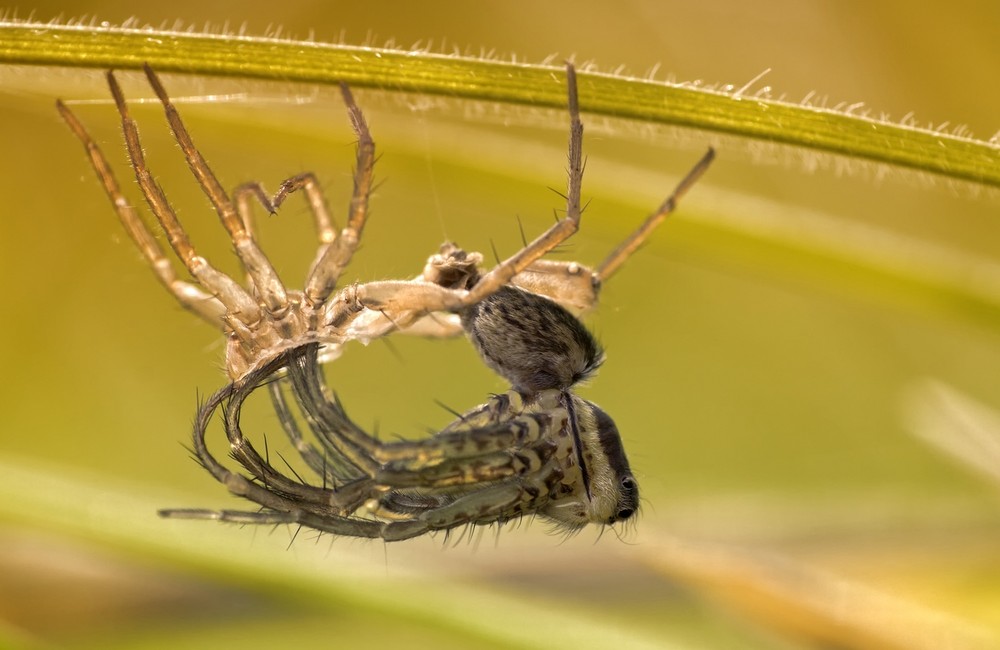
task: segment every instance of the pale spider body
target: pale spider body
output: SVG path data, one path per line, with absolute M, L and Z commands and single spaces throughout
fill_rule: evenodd
M 192 172 L 224 224 L 247 276 L 248 288 L 216 269 L 196 251 L 145 161 L 137 128 L 113 73 L 106 76 L 119 114 L 132 167 L 147 204 L 194 281 L 182 281 L 154 237 L 124 197 L 103 153 L 65 104 L 57 102 L 59 112 L 82 143 L 124 227 L 165 286 L 183 306 L 226 332 L 226 367 L 232 382 L 210 397 L 196 417 L 193 451 L 198 461 L 232 493 L 259 504 L 260 512 L 164 510 L 163 516 L 259 523 L 293 523 L 336 534 L 397 540 L 464 525 L 502 522 L 537 513 L 570 531 L 591 523 L 609 525 L 631 518 L 638 509 L 638 489 L 614 422 L 602 409 L 572 393 L 573 385 L 595 373 L 604 353 L 577 316 L 595 306 L 600 286 L 674 208 L 676 201 L 708 167 L 714 155 L 710 149 L 661 206 L 594 271 L 579 264 L 539 259 L 577 230 L 581 213 L 582 133 L 574 68 L 567 64 L 570 129 L 566 216 L 515 254 L 486 272 L 479 268 L 483 257 L 446 242 L 415 279 L 354 284 L 337 289 L 337 281 L 357 248 L 367 216 L 376 148 L 363 115 L 345 84 L 341 90 L 358 142 L 354 186 L 345 227 L 337 231 L 315 178 L 310 172 L 287 179 L 272 197 L 257 183 L 246 183 L 228 196 L 195 146 L 157 75 L 146 65 L 145 72 Z M 513 389 L 464 414 L 438 434 L 422 440 L 383 442 L 358 427 L 327 388 L 320 363 L 335 358 L 349 341 L 369 342 L 395 331 L 437 338 L 466 332 L 486 364 L 510 382 Z M 303 191 L 313 215 L 320 244 L 302 290 L 288 290 L 254 238 L 251 205 L 254 198 L 272 213 L 295 191 Z M 245 399 L 265 384 L 286 434 L 321 485 L 277 471 L 242 434 L 240 418 Z M 249 476 L 222 465 L 206 447 L 205 432 L 220 406 L 232 456 Z M 305 440 L 298 422 L 308 423 L 313 442 Z

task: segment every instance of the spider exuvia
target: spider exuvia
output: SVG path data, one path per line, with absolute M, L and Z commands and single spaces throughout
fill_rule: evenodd
M 142 194 L 193 281 L 181 280 L 154 236 L 125 198 L 104 155 L 72 112 L 60 100 L 57 109 L 84 147 L 125 229 L 163 283 L 180 304 L 223 331 L 227 338 L 226 365 L 231 382 L 208 399 L 197 414 L 192 449 L 197 460 L 231 492 L 261 506 L 257 512 L 174 509 L 160 511 L 164 517 L 210 519 L 259 524 L 292 523 L 340 535 L 399 540 L 458 526 L 501 523 L 527 515 L 539 515 L 570 531 L 588 524 L 609 525 L 632 518 L 638 509 L 638 489 L 614 422 L 602 409 L 572 393 L 573 385 L 593 374 L 604 358 L 601 349 L 577 316 L 594 306 L 602 283 L 633 253 L 709 166 L 715 154 L 710 148 L 665 201 L 594 270 L 577 263 L 540 259 L 577 230 L 581 216 L 582 134 L 574 67 L 566 65 L 570 130 L 566 215 L 545 232 L 490 270 L 481 270 L 482 256 L 446 242 L 414 279 L 336 286 L 358 245 L 367 216 L 376 150 L 366 122 L 346 84 L 340 87 L 358 141 L 353 191 L 344 228 L 337 230 L 315 177 L 309 172 L 287 179 L 272 197 L 257 183 L 246 183 L 228 195 L 196 148 L 158 76 L 146 65 L 145 72 L 190 168 L 228 232 L 248 279 L 246 288 L 199 256 L 147 166 L 136 126 L 113 72 L 106 75 L 122 124 L 128 155 Z M 487 365 L 511 382 L 511 390 L 466 413 L 436 435 L 415 441 L 381 442 L 355 424 L 325 385 L 321 363 L 336 358 L 350 340 L 367 342 L 396 331 L 435 338 L 466 332 Z M 250 206 L 255 199 L 273 214 L 290 193 L 303 191 L 315 222 L 319 246 L 302 290 L 289 290 L 256 243 Z M 318 485 L 276 470 L 242 433 L 240 418 L 244 400 L 265 384 L 286 435 L 318 479 Z M 205 442 L 206 430 L 220 406 L 232 456 L 248 474 L 231 470 L 212 455 Z M 307 423 L 314 441 L 304 438 L 299 423 Z

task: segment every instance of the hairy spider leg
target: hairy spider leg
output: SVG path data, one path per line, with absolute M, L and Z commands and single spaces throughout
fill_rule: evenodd
M 159 78 L 147 63 L 143 68 L 148 81 L 161 103 L 171 130 L 188 164 L 189 168 L 212 205 L 229 235 L 237 255 L 248 275 L 252 279 L 259 301 L 276 321 L 286 314 L 289 307 L 287 292 L 277 273 L 248 230 L 237 212 L 236 207 L 195 145 L 180 116 Z M 129 151 L 137 176 L 148 175 L 133 120 L 127 118 L 124 98 L 113 75 L 109 73 L 109 82 L 123 120 L 130 123 L 134 136 L 129 143 Z M 243 301 L 252 300 L 255 308 L 243 317 L 239 312 L 233 313 L 243 324 L 251 327 L 257 324 L 261 317 L 257 301 L 240 287 L 238 291 L 232 290 Z M 179 230 L 180 223 L 169 224 Z
M 645 219 L 641 225 L 607 255 L 605 259 L 593 270 L 575 261 L 536 259 L 512 277 L 510 283 L 530 292 L 551 298 L 578 317 L 596 305 L 601 287 L 648 238 L 660 223 L 673 212 L 681 199 L 709 168 L 715 157 L 715 150 L 710 147 L 656 210 Z M 428 317 L 419 320 L 405 331 L 409 334 L 424 336 L 443 337 L 456 335 L 461 331 L 454 322 Z M 382 300 L 381 293 L 390 296 L 402 288 L 383 285 L 369 287 L 367 299 L 374 304 Z M 421 289 L 424 294 L 436 293 L 440 295 L 440 301 L 447 302 L 450 297 L 436 289 Z M 445 254 L 431 257 L 430 266 L 438 256 L 442 259 L 441 265 L 450 259 Z M 406 317 L 397 316 L 397 322 L 411 322 Z M 466 302 L 473 302 L 474 298 L 465 298 Z M 571 188 L 573 179 L 571 163 Z M 571 138 L 571 161 L 573 159 Z
M 383 312 L 402 328 L 432 311 L 458 311 L 478 302 L 509 282 L 514 277 L 578 230 L 581 214 L 580 198 L 583 172 L 582 147 L 583 127 L 580 117 L 575 67 L 567 62 L 567 85 L 570 132 L 568 148 L 568 173 L 566 215 L 526 246 L 481 276 L 476 284 L 469 290 L 449 289 L 435 284 L 393 281 L 373 282 L 358 286 L 354 292 L 343 292 L 327 305 L 326 323 L 341 321 L 349 314 L 353 314 L 365 308 Z
M 304 350 L 300 348 L 291 350 L 236 383 L 236 387 L 223 405 L 225 429 L 232 456 L 269 490 L 300 499 L 307 504 L 312 503 L 331 506 L 341 514 L 350 514 L 368 497 L 375 484 L 368 476 L 359 475 L 330 489 L 308 485 L 285 477 L 271 467 L 268 461 L 260 456 L 243 434 L 240 425 L 240 414 L 244 401 L 259 385 L 273 380 L 275 374 L 301 356 Z M 204 444 L 205 426 L 195 430 L 195 448 L 200 458 L 202 453 L 210 455 Z M 313 345 L 308 348 L 314 352 L 317 346 Z
M 199 410 L 192 435 L 194 454 L 205 469 L 234 495 L 246 498 L 266 508 L 279 511 L 304 510 L 324 518 L 343 519 L 357 508 L 369 497 L 373 484 L 370 479 L 355 480 L 334 490 L 307 485 L 284 477 L 262 458 L 244 437 L 239 426 L 239 413 L 246 398 L 257 388 L 288 362 L 286 357 L 280 356 L 268 364 L 251 372 L 244 378 L 229 384 L 213 394 Z M 219 462 L 206 446 L 205 434 L 212 419 L 219 407 L 223 409 L 226 433 L 233 457 L 252 474 L 251 479 L 230 470 Z M 199 509 L 171 509 L 160 511 L 161 516 L 177 518 L 216 518 Z
M 163 283 L 183 306 L 232 335 L 226 363 L 233 379 L 243 375 L 257 362 L 265 361 L 272 351 L 279 351 L 285 342 L 294 341 L 317 328 L 316 309 L 327 299 L 357 246 L 367 215 L 374 160 L 374 144 L 364 118 L 346 85 L 341 87 L 350 119 L 358 138 L 357 159 L 347 225 L 338 237 L 315 176 L 307 173 L 286 180 L 272 198 L 268 196 L 260 184 L 248 183 L 237 188 L 235 201 L 229 197 L 197 148 L 158 76 L 147 64 L 143 71 L 162 105 L 171 129 L 192 172 L 227 231 L 248 278 L 249 291 L 198 255 L 165 195 L 148 168 L 135 121 L 130 114 L 124 95 L 113 72 L 107 72 L 107 81 L 121 120 L 129 159 L 144 198 L 166 234 L 172 249 L 196 281 L 192 283 L 180 281 L 152 234 L 125 199 L 106 159 L 80 122 L 62 102 L 56 102 L 59 112 L 86 149 L 92 164 L 128 233 Z M 314 218 L 320 246 L 310 270 L 304 291 L 291 296 L 254 238 L 250 201 L 255 196 L 269 211 L 277 208 L 288 194 L 302 190 Z M 364 311 L 358 307 L 345 314 L 336 325 L 320 334 L 331 348 L 327 356 L 334 356 L 341 341 L 339 327 L 348 325 Z M 292 313 L 299 302 L 306 302 L 301 313 Z
M 268 490 L 289 498 L 291 502 L 307 509 L 314 505 L 319 507 L 319 515 L 328 512 L 331 505 L 339 516 L 352 513 L 367 499 L 374 488 L 373 481 L 364 476 L 332 488 L 310 485 L 296 475 L 296 479 L 288 477 L 274 469 L 266 458 L 262 458 L 242 432 L 240 425 L 240 416 L 243 402 L 256 387 L 245 390 L 237 390 L 223 407 L 226 436 L 230 444 L 230 455 L 245 468 Z
M 104 154 L 82 124 L 65 104 L 60 99 L 56 104 L 58 111 L 71 130 L 84 146 L 93 167 L 123 226 L 133 242 L 153 269 L 158 279 L 182 306 L 217 328 L 221 328 L 227 307 L 215 297 L 204 291 L 195 284 L 178 279 L 173 265 L 167 258 L 153 235 L 140 218 L 136 210 L 126 199 Z
M 603 282 L 613 274 L 644 242 L 660 223 L 675 210 L 677 204 L 684 195 L 701 177 L 705 173 L 715 157 L 715 152 L 713 148 L 709 148 L 703 156 L 691 169 L 679 183 L 674 190 L 652 214 L 628 237 L 617 247 L 599 264 L 594 273 L 595 279 L 599 282 Z
M 170 245 L 192 275 L 225 306 L 227 312 L 225 318 L 230 325 L 239 330 L 258 322 L 261 317 L 261 311 L 255 299 L 233 280 L 210 265 L 206 259 L 197 255 L 186 233 L 180 224 L 162 189 L 153 178 L 146 164 L 136 124 L 130 115 L 122 92 L 113 73 L 109 72 L 106 77 L 121 120 L 128 154 L 139 186 L 152 212 L 166 232 Z
M 483 418 L 510 417 L 505 428 L 493 425 L 480 427 L 463 420 L 448 433 L 423 441 L 383 444 L 378 455 L 389 456 L 405 448 L 404 461 L 384 463 L 375 478 L 383 495 L 376 492 L 365 506 L 374 516 L 401 522 L 419 515 L 424 519 L 435 516 L 430 511 L 461 501 L 464 513 L 479 512 L 469 504 L 482 504 L 482 499 L 501 508 L 488 517 L 471 518 L 465 515 L 448 527 L 469 524 L 491 523 L 523 515 L 525 511 L 492 502 L 490 498 L 503 495 L 509 483 L 526 486 L 525 508 L 539 508 L 555 500 L 578 493 L 586 478 L 575 470 L 580 461 L 579 440 L 574 433 L 582 423 L 568 426 L 569 413 L 566 408 L 556 408 L 562 400 L 574 402 L 578 408 L 587 404 L 567 393 L 554 390 L 540 393 L 549 397 L 526 407 L 540 409 L 536 414 L 501 415 L 511 401 L 503 396 L 494 397 L 496 404 L 474 409 L 469 420 L 480 422 Z M 318 367 L 315 358 L 307 360 L 303 356 L 303 376 L 295 390 L 299 394 L 308 394 L 307 402 L 322 401 L 329 410 L 316 408 L 314 418 L 336 434 L 348 426 L 354 427 L 338 402 L 327 402 L 325 390 L 307 385 L 321 380 L 321 376 L 310 371 Z M 503 451 L 491 453 L 468 442 L 480 438 L 487 446 L 498 445 L 498 441 L 479 436 L 479 428 L 492 434 L 506 447 Z M 607 454 L 603 443 L 594 438 L 582 456 Z M 556 519 L 567 531 L 583 524 L 586 520 L 563 516 Z M 543 496 L 529 488 L 537 480 L 543 480 L 550 489 Z M 445 447 L 437 448 L 436 438 L 447 438 Z M 470 437 L 464 441 L 454 434 L 461 430 Z M 396 536 L 400 529 L 388 529 L 385 535 Z M 544 439 L 526 444 L 519 442 L 526 439 L 538 440 L 542 434 Z M 406 529 L 410 535 L 420 534 L 418 530 Z M 289 377 L 294 380 L 296 370 L 290 370 Z M 428 531 L 441 527 L 429 524 Z M 592 449 L 598 443 L 603 451 Z M 372 446 L 379 443 L 370 438 Z M 474 496 L 485 490 L 486 495 Z
M 416 515 L 415 519 L 407 521 L 394 521 L 386 523 L 381 536 L 388 541 L 402 540 L 436 530 L 445 530 L 468 524 L 501 523 L 542 509 L 549 501 L 564 473 L 557 459 L 551 459 L 537 471 L 492 484 L 466 494 L 445 505 L 429 509 Z
M 159 514 L 164 517 L 221 521 L 244 524 L 288 524 L 299 525 L 338 535 L 368 538 L 380 538 L 386 541 L 401 541 L 439 530 L 445 530 L 469 524 L 502 523 L 539 509 L 549 502 L 552 485 L 560 480 L 561 472 L 557 463 L 550 461 L 540 472 L 511 481 L 499 483 L 456 498 L 440 506 L 420 509 L 412 518 L 388 521 L 317 514 L 314 510 L 295 507 L 288 509 L 283 502 L 279 508 L 264 504 L 271 511 L 251 512 L 228 510 L 184 509 L 161 510 Z
M 256 199 L 270 214 L 274 214 L 290 194 L 301 191 L 305 197 L 309 209 L 313 217 L 318 240 L 320 245 L 311 268 L 316 265 L 329 244 L 336 240 L 336 227 L 317 177 L 312 172 L 305 172 L 284 180 L 274 195 L 269 195 L 262 183 L 255 181 L 243 183 L 233 190 L 233 201 L 246 229 L 256 238 L 253 213 L 252 199 Z
M 710 148 L 689 171 L 674 190 L 652 214 L 647 217 L 641 225 L 624 240 L 593 270 L 577 262 L 540 259 L 536 261 L 512 279 L 513 284 L 530 292 L 546 296 L 554 300 L 577 316 L 584 314 L 596 306 L 603 283 L 641 246 L 663 220 L 673 212 L 681 198 L 700 178 L 707 170 L 715 156 L 714 150 Z
M 285 180 L 274 195 L 270 196 L 259 182 L 249 182 L 241 185 L 233 192 L 237 210 L 248 230 L 253 230 L 250 198 L 254 198 L 271 213 L 275 212 L 289 194 L 301 190 L 306 195 L 307 203 L 313 215 L 320 247 L 307 275 L 305 295 L 310 304 L 315 306 L 323 303 L 329 296 L 357 248 L 368 214 L 368 205 L 373 183 L 373 174 L 375 159 L 375 144 L 363 114 L 346 84 L 341 84 L 340 88 L 352 127 L 357 138 L 355 170 L 347 226 L 338 236 L 324 194 L 314 174 L 307 172 Z
M 240 196 L 234 205 L 193 143 L 179 115 L 155 72 L 146 63 L 144 70 L 150 83 L 165 109 L 168 121 L 193 173 L 218 213 L 234 244 L 236 251 L 266 306 L 276 319 L 280 319 L 288 307 L 288 298 L 284 287 L 270 263 L 256 244 L 250 224 L 249 196 L 255 196 L 269 212 L 274 212 L 290 193 L 303 189 L 315 221 L 320 248 L 308 274 L 303 295 L 312 307 L 323 303 L 333 290 L 340 275 L 349 262 L 358 245 L 368 213 L 369 196 L 372 188 L 375 157 L 375 145 L 365 119 L 346 84 L 340 86 L 350 121 L 358 139 L 353 187 L 347 224 L 338 238 L 323 195 L 315 176 L 308 172 L 285 180 L 274 195 L 269 198 L 259 183 L 247 183 L 236 189 Z
M 254 227 L 251 199 L 256 199 L 270 214 L 274 214 L 290 194 L 300 191 L 304 193 L 309 208 L 313 216 L 318 238 L 321 244 L 330 244 L 336 237 L 336 228 L 324 195 L 318 180 L 312 172 L 305 172 L 284 180 L 273 195 L 269 195 L 262 183 L 255 181 L 246 182 L 233 189 L 233 198 L 238 214 L 242 217 L 246 230 L 253 231 Z
M 325 445 L 320 449 L 305 439 L 285 398 L 282 386 L 287 380 L 282 380 L 268 382 L 268 388 L 275 411 L 286 435 L 306 464 L 331 487 L 335 488 L 341 484 L 362 477 L 362 471 L 338 452 Z
M 342 458 L 369 477 L 377 473 L 380 464 L 373 456 L 372 451 L 380 443 L 349 419 L 335 396 L 331 397 L 323 381 L 322 372 L 317 361 L 317 344 L 298 347 L 296 356 L 290 359 L 287 368 L 289 381 L 300 412 L 314 434 L 328 455 Z
M 584 168 L 582 154 L 583 126 L 580 117 L 576 71 L 573 65 L 567 61 L 566 76 L 570 130 L 568 145 L 568 171 L 565 216 L 529 244 L 482 276 L 463 300 L 461 306 L 474 304 L 509 282 L 512 278 L 577 231 L 581 216 L 581 191 Z
M 539 442 L 547 432 L 564 428 L 568 418 L 566 410 L 557 407 L 562 396 L 558 390 L 545 391 L 532 404 L 536 412 L 519 413 L 504 420 L 445 432 L 424 440 L 383 443 L 363 431 L 346 414 L 341 403 L 327 390 L 316 356 L 316 346 L 312 345 L 300 356 L 291 359 L 287 379 L 292 385 L 301 410 L 329 456 L 347 458 L 354 465 L 375 478 L 377 483 L 391 489 L 414 486 L 451 486 L 495 480 L 527 471 L 536 471 L 547 459 L 552 450 Z M 289 434 L 293 441 L 302 440 L 296 426 Z
M 490 453 L 483 452 L 464 456 L 446 456 L 439 460 L 423 465 L 408 461 L 387 462 L 374 477 L 378 484 L 395 489 L 411 487 L 437 488 L 488 484 L 497 481 L 538 471 L 548 460 L 556 449 L 556 445 L 550 441 L 544 440 Z M 481 441 L 491 434 L 508 439 L 521 437 L 528 428 L 566 427 L 566 415 L 563 411 L 553 417 L 543 414 L 533 414 L 520 417 L 513 421 L 475 432 Z
M 468 477 L 469 490 L 445 496 L 425 495 L 403 491 L 390 492 L 395 486 L 383 486 L 370 479 L 362 478 L 335 489 L 317 488 L 283 477 L 262 458 L 244 437 L 239 426 L 239 413 L 247 396 L 284 366 L 303 359 L 303 348 L 287 353 L 216 392 L 199 411 L 193 435 L 194 451 L 201 464 L 233 494 L 246 498 L 266 508 L 264 512 L 218 511 L 203 509 L 169 509 L 160 511 L 161 517 L 206 519 L 255 524 L 301 524 L 324 532 L 361 537 L 379 537 L 391 542 L 465 524 L 504 521 L 538 509 L 547 503 L 563 473 L 558 463 L 546 457 L 552 453 L 543 445 L 538 445 L 536 461 L 529 464 L 528 470 L 513 476 L 507 471 L 489 472 L 489 465 L 482 475 Z M 252 480 L 231 471 L 219 463 L 207 448 L 204 433 L 219 407 L 224 409 L 226 431 L 234 458 L 252 474 Z M 409 510 L 410 518 L 384 522 L 349 516 L 366 501 L 373 499 L 389 514 Z M 307 365 L 316 366 L 315 345 L 311 345 Z M 467 482 L 450 479 L 441 482 L 443 486 L 462 485 Z M 414 474 L 402 474 L 403 478 L 420 474 L 418 469 Z M 437 484 L 432 480 L 423 483 Z
M 351 259 L 358 246 L 368 214 L 369 199 L 373 184 L 373 171 L 375 160 L 375 145 L 363 113 L 357 105 L 349 88 L 344 82 L 340 87 L 353 129 L 358 137 L 352 195 L 348 212 L 347 224 L 336 239 L 328 244 L 323 245 L 307 277 L 304 293 L 305 299 L 312 305 L 319 305 L 325 302 L 335 287 L 340 275 Z

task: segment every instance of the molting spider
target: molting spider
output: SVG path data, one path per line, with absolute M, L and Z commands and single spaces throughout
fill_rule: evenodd
M 480 271 L 481 256 L 446 242 L 414 280 L 359 283 L 336 290 L 337 280 L 356 250 L 366 219 L 376 150 L 366 122 L 346 85 L 340 87 L 358 143 L 354 185 L 346 226 L 338 234 L 315 177 L 308 172 L 289 179 L 270 197 L 259 183 L 242 184 L 229 197 L 197 150 L 158 76 L 147 65 L 144 70 L 191 170 L 226 228 L 248 279 L 248 289 L 198 255 L 162 191 L 147 168 L 137 129 L 113 72 L 106 76 L 121 120 L 128 154 L 142 193 L 172 247 L 195 281 L 182 281 L 154 237 L 124 197 L 104 155 L 71 111 L 60 100 L 57 109 L 84 147 L 124 227 L 165 286 L 183 306 L 224 331 L 227 337 L 226 367 L 232 382 L 210 397 L 196 417 L 193 450 L 198 461 L 232 493 L 261 505 L 261 512 L 165 510 L 163 516 L 259 523 L 293 523 L 336 534 L 397 540 L 464 525 L 497 523 L 536 513 L 571 531 L 590 523 L 608 525 L 631 518 L 638 506 L 638 490 L 614 423 L 604 411 L 570 391 L 577 382 L 595 373 L 604 355 L 577 315 L 593 307 L 602 283 L 635 251 L 713 161 L 711 148 L 653 214 L 594 270 L 572 263 L 540 259 L 577 230 L 581 213 L 582 143 L 575 70 L 567 64 L 570 133 L 566 216 L 525 247 L 486 272 Z M 513 385 L 511 390 L 466 413 L 436 435 L 417 441 L 381 442 L 354 424 L 325 384 L 320 362 L 336 358 L 349 340 L 370 341 L 396 331 L 435 338 L 466 332 L 485 362 Z M 251 208 L 254 198 L 273 214 L 290 193 L 303 191 L 315 221 L 320 246 L 301 292 L 287 289 L 253 237 Z M 314 486 L 276 471 L 242 434 L 240 419 L 243 403 L 253 391 L 266 384 L 285 433 L 323 485 Z M 229 470 L 212 455 L 205 444 L 206 428 L 221 405 L 232 456 L 251 477 Z M 307 442 L 298 427 L 300 418 L 307 423 L 317 443 Z M 301 417 L 296 418 L 285 395 L 290 391 Z

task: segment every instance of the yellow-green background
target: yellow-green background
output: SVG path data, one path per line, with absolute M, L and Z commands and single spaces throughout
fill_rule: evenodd
M 584 394 L 616 417 L 644 492 L 643 516 L 623 541 L 591 530 L 564 542 L 538 521 L 450 547 L 440 536 L 391 546 L 292 533 L 155 519 L 157 506 L 237 507 L 183 450 L 197 398 L 223 383 L 221 338 L 172 303 L 127 241 L 76 142 L 57 118 L 52 101 L 107 98 L 98 72 L 8 67 L 0 70 L 2 370 L 0 452 L 5 490 L 0 545 L 0 644 L 69 647 L 643 647 L 749 648 L 969 646 L 1000 630 L 1000 505 L 996 486 L 913 438 L 904 424 L 906 390 L 931 376 L 997 408 L 1000 326 L 996 304 L 856 262 L 843 248 L 844 238 L 880 250 L 874 239 L 847 237 L 859 224 L 986 261 L 1000 257 L 996 193 L 714 136 L 603 120 L 588 121 L 585 226 L 560 257 L 595 263 L 658 202 L 709 142 L 719 146 L 719 160 L 678 213 L 608 285 L 591 323 L 608 349 L 608 362 Z M 289 35 L 353 43 L 394 41 L 537 61 L 552 53 L 640 74 L 659 63 L 661 76 L 740 86 L 770 67 L 763 84 L 795 101 L 811 93 L 926 123 L 963 123 L 984 139 L 1000 130 L 999 11 L 994 3 L 633 2 L 382 3 L 114 3 L 21 5 L 20 17 L 91 16 L 116 24 L 134 14 L 151 23 L 247 27 L 251 34 L 282 24 Z M 517 216 L 531 234 L 549 225 L 564 180 L 565 126 L 562 114 L 362 91 L 358 95 L 382 152 L 370 226 L 349 280 L 413 275 L 446 236 L 473 250 L 511 252 L 519 245 Z M 226 185 L 258 178 L 270 187 L 301 169 L 316 171 L 340 215 L 346 202 L 352 159 L 351 139 L 336 92 L 323 88 L 169 76 L 168 88 L 177 97 L 240 93 L 246 100 L 181 105 L 196 139 Z M 329 369 L 330 380 L 358 420 L 388 433 L 416 433 L 448 421 L 435 398 L 461 410 L 504 388 L 463 342 L 399 341 L 354 349 Z M 197 244 L 226 270 L 235 271 L 217 221 L 195 189 L 156 107 L 135 107 L 152 164 Z M 313 250 L 307 212 L 296 200 L 261 227 L 263 242 L 291 284 L 298 284 Z M 107 103 L 75 108 L 128 180 L 114 113 Z M 261 407 L 248 422 L 279 440 L 275 419 Z M 806 233 L 779 243 L 766 234 L 771 223 Z M 129 97 L 150 97 L 138 76 L 123 75 Z

